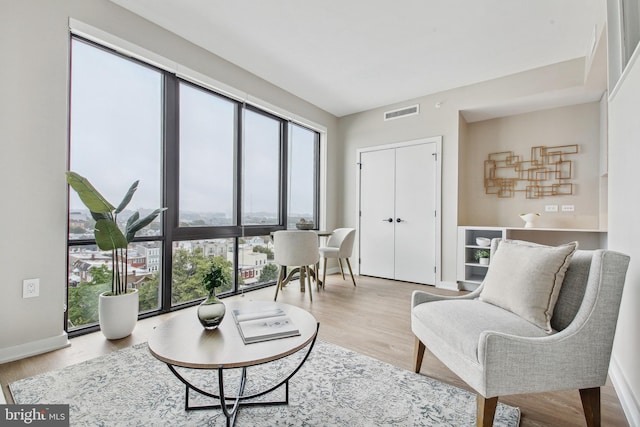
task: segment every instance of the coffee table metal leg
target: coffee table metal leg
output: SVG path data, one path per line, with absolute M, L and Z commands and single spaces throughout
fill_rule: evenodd
M 235 423 L 235 419 L 240 406 L 256 406 L 289 405 L 289 380 L 296 374 L 306 361 L 310 354 L 315 344 L 319 328 L 319 323 L 317 323 L 316 332 L 305 355 L 296 368 L 283 380 L 274 386 L 263 391 L 250 395 L 244 395 L 244 390 L 246 382 L 246 367 L 243 367 L 237 396 L 225 396 L 224 391 L 224 367 L 218 367 L 218 373 L 219 395 L 207 392 L 193 385 L 179 374 L 173 365 L 166 363 L 173 374 L 186 386 L 185 393 L 185 410 L 196 410 L 217 409 L 221 408 L 227 420 L 226 425 L 230 427 Z M 189 391 L 193 390 L 202 395 L 221 400 L 220 404 L 197 406 L 189 406 Z M 249 400 L 269 393 L 285 385 L 285 399 L 281 401 L 268 401 L 246 402 L 243 400 Z M 230 410 L 226 403 L 228 401 L 234 401 L 233 407 Z
M 235 399 L 235 402 L 230 411 L 228 408 L 226 402 L 224 390 L 224 382 L 223 367 L 218 367 L 218 378 L 220 398 L 220 405 L 226 418 L 226 423 L 227 427 L 230 427 L 235 424 L 235 420 L 241 399 L 240 399 L 243 395 L 246 382 L 246 368 L 242 368 L 242 373 L 239 387 L 238 391 L 238 395 Z

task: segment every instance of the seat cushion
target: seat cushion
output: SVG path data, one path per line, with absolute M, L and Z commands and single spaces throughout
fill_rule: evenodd
M 478 361 L 478 353 L 479 337 L 483 331 L 495 331 L 525 337 L 537 337 L 548 336 L 545 331 L 511 312 L 494 305 L 477 300 L 446 300 L 424 303 L 417 306 L 412 310 L 412 329 L 418 338 L 422 340 L 429 347 L 430 343 L 429 337 L 435 335 L 450 346 L 456 352 L 463 353 L 469 360 Z
M 550 322 L 566 271 L 577 246 L 577 241 L 555 247 L 545 246 L 526 242 L 501 240 L 492 256 L 490 265 L 483 283 L 483 289 L 480 295 L 481 300 L 498 306 L 514 313 L 550 333 L 553 331 Z

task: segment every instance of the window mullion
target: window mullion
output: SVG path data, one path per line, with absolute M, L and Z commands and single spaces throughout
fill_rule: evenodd
M 280 178 L 281 182 L 280 189 L 280 225 L 286 229 L 288 222 L 288 193 L 289 181 L 288 177 L 289 151 L 289 145 L 291 140 L 290 136 L 291 132 L 291 122 L 283 122 L 281 134 L 282 134 L 281 142 L 280 171 Z
M 234 178 L 235 210 L 235 223 L 243 230 L 242 215 L 243 215 L 242 206 L 244 184 L 243 173 L 244 169 L 243 164 L 244 142 L 244 129 L 246 104 L 242 104 L 238 103 L 236 110 L 236 124 L 235 129 L 236 133 L 235 138 L 235 173 Z
M 163 246 L 163 260 L 161 290 L 162 299 L 161 306 L 161 311 L 169 311 L 171 307 L 172 283 L 172 249 L 175 232 L 178 226 L 179 200 L 179 111 L 179 94 L 177 77 L 165 72 L 164 81 L 164 114 L 163 157 L 164 175 L 163 195 L 165 204 L 168 208 L 165 212 L 163 227 L 165 238 Z

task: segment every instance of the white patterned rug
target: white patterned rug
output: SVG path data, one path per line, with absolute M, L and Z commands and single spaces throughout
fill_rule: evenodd
M 237 415 L 236 426 L 354 426 L 475 426 L 476 395 L 463 390 L 325 342 L 317 341 L 307 362 L 289 382 L 289 405 L 242 407 Z M 10 389 L 16 404 L 70 404 L 71 426 L 224 426 L 225 418 L 219 409 L 184 411 L 185 386 L 169 371 L 167 366 L 153 357 L 144 343 L 62 369 L 11 383 Z M 266 378 L 281 378 L 293 369 L 302 354 L 296 354 L 282 362 L 276 362 L 248 369 L 247 392 L 255 391 L 268 384 Z M 519 426 L 519 409 L 499 403 L 493 426 Z M 217 389 L 217 374 L 210 371 L 192 370 L 188 372 L 194 384 Z M 268 400 L 281 400 L 285 394 L 282 387 L 268 396 Z M 239 375 L 239 371 L 230 371 L 229 382 L 225 373 L 225 384 L 236 384 L 230 377 Z M 199 399 L 191 395 L 190 404 L 197 404 Z M 210 400 L 202 403 L 216 403 Z

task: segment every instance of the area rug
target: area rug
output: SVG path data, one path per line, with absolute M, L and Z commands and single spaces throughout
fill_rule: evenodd
M 278 406 L 249 406 L 240 408 L 235 426 L 267 427 L 274 426 L 475 426 L 476 398 L 474 394 L 329 343 L 317 341 L 306 363 L 289 382 L 289 404 Z M 69 404 L 71 426 L 225 426 L 225 418 L 220 409 L 184 411 L 185 386 L 169 371 L 167 366 L 153 357 L 144 343 L 68 367 L 11 383 L 10 389 L 16 404 Z M 276 378 L 281 378 L 294 369 L 302 354 L 298 353 L 283 360 L 247 369 L 247 392 L 262 390 Z M 498 403 L 494 426 L 518 426 L 520 418 L 519 409 Z M 196 385 L 216 391 L 218 374 L 211 371 L 195 370 L 182 370 Z M 279 388 L 264 399 L 277 400 L 284 398 L 284 388 Z M 226 384 L 235 383 L 233 376 L 239 376 L 239 370 L 230 370 L 225 376 Z M 211 404 L 216 402 L 198 399 L 192 393 L 189 404 Z

